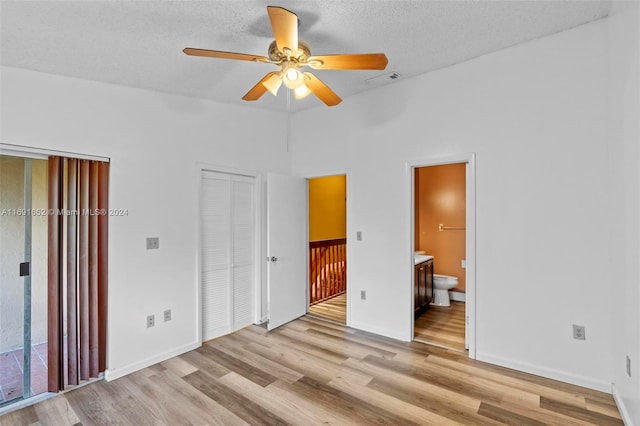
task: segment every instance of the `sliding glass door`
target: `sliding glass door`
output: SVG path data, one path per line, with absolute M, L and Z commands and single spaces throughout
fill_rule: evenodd
M 47 178 L 47 160 L 1 155 L 0 160 L 0 389 L 0 407 L 47 391 Z

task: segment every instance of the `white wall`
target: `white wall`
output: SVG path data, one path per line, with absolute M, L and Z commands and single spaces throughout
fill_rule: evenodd
M 611 172 L 614 182 L 611 192 L 613 224 L 612 234 L 613 262 L 611 270 L 614 279 L 612 283 L 614 312 L 613 321 L 613 379 L 616 396 L 629 424 L 640 424 L 640 241 L 640 158 L 639 154 L 640 136 L 639 120 L 640 114 L 640 69 L 639 65 L 640 49 L 640 7 L 638 2 L 615 2 L 608 20 L 610 55 L 610 118 Z M 626 375 L 626 356 L 630 356 L 632 377 Z
M 189 348 L 196 344 L 197 282 L 198 162 L 258 172 L 273 171 L 287 174 L 290 170 L 290 160 L 286 150 L 285 120 L 283 114 L 238 107 L 3 67 L 1 77 L 1 142 L 110 157 L 110 207 L 128 209 L 128 216 L 110 218 L 108 377 L 113 378 Z M 147 236 L 159 236 L 161 249 L 150 251 L 144 249 Z M 144 325 L 148 314 L 156 314 L 156 327 L 148 329 Z M 163 310 L 171 308 L 174 317 L 168 324 L 161 321 Z
M 391 85 L 347 99 L 339 107 L 316 109 L 295 114 L 292 119 L 293 173 L 303 176 L 321 175 L 325 170 L 349 170 L 348 225 L 351 255 L 349 285 L 353 295 L 367 289 L 367 299 L 351 298 L 351 325 L 397 338 L 410 339 L 411 253 L 406 162 L 446 155 L 475 152 L 477 173 L 477 358 L 607 391 L 612 390 L 611 333 L 610 216 L 607 194 L 611 185 L 607 160 L 607 21 L 600 21 Z M 572 340 L 572 323 L 586 326 L 587 341 Z M 363 241 L 355 241 L 355 231 L 363 231 Z

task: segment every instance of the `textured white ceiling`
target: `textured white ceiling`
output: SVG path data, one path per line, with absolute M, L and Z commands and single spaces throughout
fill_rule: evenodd
M 364 53 L 384 52 L 390 60 L 386 71 L 313 71 L 348 103 L 348 96 L 394 81 L 385 77 L 367 83 L 370 78 L 394 71 L 407 78 L 470 59 L 500 49 L 567 29 L 607 16 L 610 6 L 610 1 L 403 1 L 257 1 L 1 1 L 0 6 L 1 64 L 38 71 L 194 97 L 286 111 L 286 90 L 281 90 L 276 98 L 267 93 L 259 101 L 248 103 L 240 99 L 265 73 L 275 69 L 274 65 L 187 56 L 182 53 L 184 46 L 265 55 L 272 36 L 266 6 L 275 5 L 284 7 L 296 13 L 300 20 L 300 38 L 311 46 L 311 54 Z M 300 101 L 291 100 L 291 111 L 322 105 L 314 96 Z

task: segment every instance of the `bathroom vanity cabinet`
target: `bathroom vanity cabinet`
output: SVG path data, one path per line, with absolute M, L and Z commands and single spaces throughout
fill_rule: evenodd
M 415 317 L 417 318 L 429 308 L 429 305 L 433 298 L 433 259 L 428 260 L 417 264 L 416 263 L 414 273 L 414 303 Z

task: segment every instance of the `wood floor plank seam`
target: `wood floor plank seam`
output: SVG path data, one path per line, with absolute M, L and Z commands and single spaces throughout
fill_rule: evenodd
M 278 416 L 262 407 L 244 396 L 225 386 L 216 380 L 210 380 L 209 376 L 203 375 L 199 370 L 186 376 L 182 379 L 210 398 L 226 407 L 236 415 L 251 424 L 274 425 L 288 425 L 288 423 Z
M 264 387 L 276 380 L 276 377 L 239 359 L 233 357 L 214 347 L 215 343 L 211 342 L 204 345 L 200 348 L 198 350 L 214 361 L 231 371 L 233 371 Z
M 621 424 L 620 419 L 615 418 L 601 413 L 588 410 L 585 408 L 578 407 L 558 401 L 553 400 L 545 397 L 541 397 L 540 402 L 540 408 L 559 413 L 601 426 L 612 425 L 617 425 Z
M 530 418 L 490 404 L 482 402 L 478 411 L 478 414 L 497 421 L 504 424 L 514 426 L 545 426 L 546 423 Z
M 500 403 L 502 400 L 502 395 L 491 388 L 479 386 L 475 383 L 468 381 L 454 380 L 436 371 L 428 371 L 420 366 L 404 365 L 401 363 L 391 360 L 387 360 L 373 356 L 369 356 L 364 359 L 365 362 L 374 364 L 417 379 L 456 393 L 478 399 L 482 401 Z
M 341 391 L 305 376 L 295 383 L 293 385 L 297 392 L 320 401 L 326 404 L 328 408 L 342 411 L 351 418 L 361 420 L 366 424 L 371 425 L 391 425 L 404 424 L 408 426 L 416 424 L 368 403 L 361 400 L 346 392 Z

